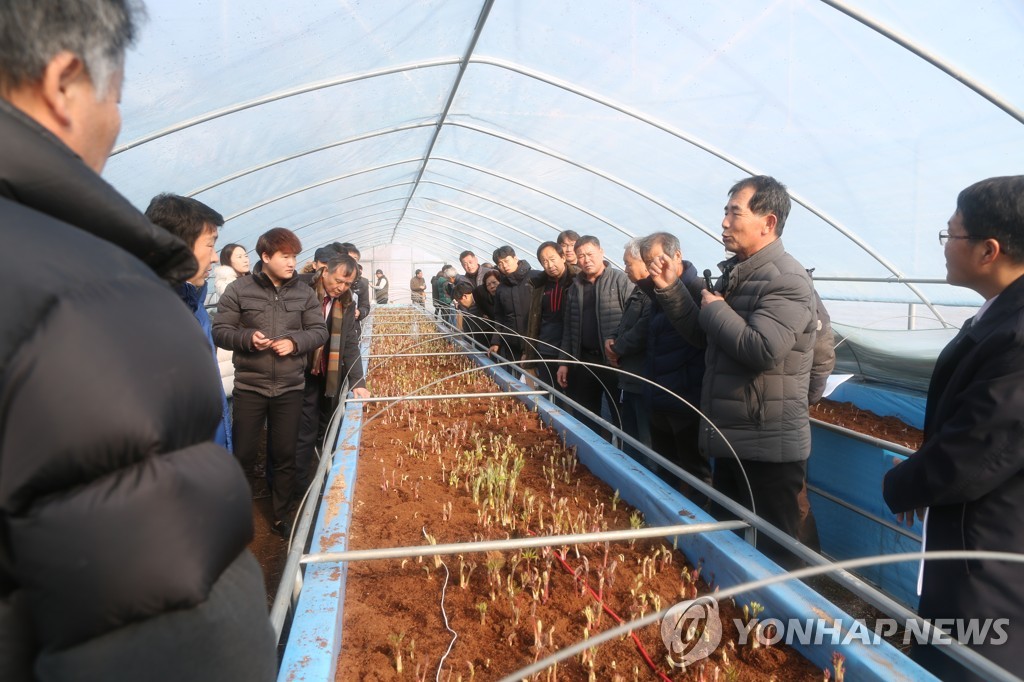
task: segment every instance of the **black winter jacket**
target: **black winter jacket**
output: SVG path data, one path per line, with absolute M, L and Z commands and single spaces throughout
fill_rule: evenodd
M 495 333 L 492 337 L 491 344 L 509 348 L 514 356 L 509 359 L 518 359 L 524 345 L 522 337 L 526 335 L 531 299 L 530 278 L 539 273 L 530 269 L 529 263 L 525 260 L 520 260 L 516 271 L 511 275 L 500 274 L 500 283 L 495 293 L 494 313 Z M 519 337 L 510 335 L 518 333 Z
M 1024 381 L 1024 276 L 1005 289 L 977 323 L 967 324 L 938 357 L 930 384 L 925 413 L 924 440 L 920 449 L 884 476 L 884 500 L 893 512 L 907 512 L 928 506 L 926 550 L 980 550 L 1021 552 L 1024 547 L 1024 422 L 1021 418 Z M 1024 663 L 1018 647 L 1024 640 L 1024 572 L 1019 564 L 986 560 L 929 561 L 925 564 L 919 614 L 928 619 L 1010 619 L 1005 628 L 1009 640 L 1002 645 L 993 642 L 973 647 L 1017 676 L 1024 676 Z M 943 679 L 964 679 L 951 674 L 951 664 L 942 653 L 935 653 L 928 666 Z
M 197 266 L 188 246 L 150 222 L 51 134 L 0 99 L 0 231 L 11 254 L 45 254 L 52 274 L 41 279 L 35 258 L 9 258 L 0 274 L 5 303 L 0 328 L 0 679 L 9 682 L 28 680 L 273 680 L 276 673 L 275 647 L 260 569 L 246 547 L 253 533 L 249 487 L 236 461 L 211 440 L 221 416 L 218 373 L 208 343 L 192 315 L 170 287 L 193 275 Z
M 534 344 L 527 344 L 523 352 L 525 359 L 550 358 L 557 358 L 560 353 L 559 347 L 564 327 L 564 301 L 575 276 L 580 271 L 576 265 L 566 263 L 566 267 L 562 275 L 556 282 L 552 281 L 545 271 L 538 271 L 530 277 L 531 297 L 526 333 L 526 337 L 542 342 Z
M 696 408 L 700 408 L 701 388 L 705 370 L 705 350 L 686 341 L 673 326 L 654 293 L 654 286 L 649 278 L 638 283 L 638 287 L 650 293 L 653 298 L 648 325 L 648 333 L 644 372 L 645 377 L 670 390 L 689 402 Z M 669 394 L 645 383 L 644 390 L 647 406 L 653 411 L 681 414 L 692 413 L 692 409 Z M 685 289 L 696 303 L 701 300 L 702 280 L 696 268 L 688 261 L 683 261 L 684 269 L 681 279 Z
M 218 302 L 218 311 L 213 321 L 213 339 L 219 347 L 234 351 L 235 389 L 253 391 L 270 398 L 292 391 L 303 389 L 306 354 L 325 343 L 328 336 L 320 302 L 311 288 L 296 275 L 276 288 L 264 272 L 260 261 L 255 267 L 253 276 L 240 278 L 230 283 Z M 251 341 L 257 330 L 269 337 L 285 336 L 293 341 L 296 350 L 290 355 L 281 357 L 271 349 L 256 351 Z

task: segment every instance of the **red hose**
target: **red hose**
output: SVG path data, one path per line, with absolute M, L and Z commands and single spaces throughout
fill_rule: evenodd
M 625 621 L 610 607 L 603 600 L 583 579 L 578 577 L 566 561 L 562 558 L 558 552 L 552 549 L 552 553 L 562 566 L 565 571 L 572 575 L 575 579 L 580 581 L 605 612 L 615 620 L 617 624 L 621 624 Z M 656 673 L 663 682 L 672 682 L 672 680 L 661 671 L 654 662 L 634 630 L 630 634 L 639 652 L 646 663 L 652 671 Z M 537 536 L 531 531 L 527 531 L 532 535 Z

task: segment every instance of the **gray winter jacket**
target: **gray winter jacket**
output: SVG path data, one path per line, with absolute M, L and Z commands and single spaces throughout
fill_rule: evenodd
M 218 311 L 213 320 L 213 338 L 217 346 L 234 351 L 235 389 L 256 392 L 269 398 L 305 387 L 304 371 L 307 353 L 327 342 L 328 334 L 320 303 L 311 288 L 296 275 L 276 288 L 262 271 L 262 263 L 258 263 L 252 277 L 238 278 L 228 286 L 218 303 Z M 253 335 L 258 330 L 268 337 L 286 336 L 297 346 L 291 355 L 279 356 L 271 349 L 256 351 L 252 344 Z
M 598 332 L 602 356 L 607 363 L 604 348 L 604 340 L 610 338 L 618 328 L 626 302 L 635 287 L 623 271 L 613 269 L 606 261 L 606 268 L 595 282 Z M 564 325 L 561 347 L 563 358 L 571 360 L 578 358 L 581 346 L 582 290 L 586 274 L 580 271 L 566 295 Z
M 808 413 L 808 388 L 817 324 L 812 283 L 804 267 L 785 251 L 781 240 L 776 240 L 743 262 L 733 258 L 720 264 L 723 274 L 714 289 L 727 299 L 699 308 L 680 283 L 654 292 L 672 324 L 689 343 L 706 347 L 706 372 L 702 387 L 701 408 L 729 440 L 740 459 L 773 462 L 804 461 L 810 454 L 810 433 Z M 703 452 L 710 457 L 733 457 L 719 434 L 704 422 L 699 440 Z

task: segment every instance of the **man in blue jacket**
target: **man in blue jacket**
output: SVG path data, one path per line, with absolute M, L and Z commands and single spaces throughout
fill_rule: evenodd
M 192 198 L 164 193 L 153 198 L 146 211 L 146 217 L 189 245 L 198 263 L 198 268 L 193 277 L 177 286 L 176 291 L 191 311 L 205 334 L 216 364 L 216 347 L 213 342 L 211 320 L 203 303 L 206 299 L 208 277 L 218 256 L 215 246 L 219 229 L 224 223 L 222 215 L 201 202 Z M 213 441 L 224 447 L 230 452 L 232 448 L 230 410 L 222 387 L 221 391 L 222 405 L 222 416 Z
M 977 291 L 986 301 L 939 356 L 930 384 L 925 414 L 924 440 L 920 449 L 886 474 L 883 495 L 891 510 L 910 522 L 915 513 L 924 520 L 926 537 L 925 550 L 982 550 L 1024 553 L 1024 381 L 1024 176 L 990 178 L 970 186 L 958 195 L 956 210 L 938 239 L 944 246 L 948 283 Z M 927 561 L 921 569 L 919 616 L 929 619 L 951 619 L 954 638 L 960 621 L 989 627 L 990 636 L 970 642 L 971 647 L 1017 676 L 1024 676 L 1024 661 L 1019 652 L 1024 639 L 1024 572 L 1020 564 L 986 560 Z M 935 647 L 915 646 L 911 655 L 943 680 L 975 679 Z M 991 628 L 999 619 L 1005 619 L 1005 628 Z

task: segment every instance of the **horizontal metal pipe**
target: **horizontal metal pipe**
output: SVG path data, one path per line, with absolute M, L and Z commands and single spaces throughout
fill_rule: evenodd
M 869 512 L 823 490 L 818 487 L 807 483 L 807 490 L 856 513 L 876 523 L 886 527 L 917 542 L 921 542 L 921 536 L 913 533 L 901 526 Z
M 361 356 L 365 358 L 385 358 L 408 357 L 425 357 L 448 356 L 483 355 L 485 351 L 455 351 L 451 352 L 419 353 L 376 354 L 372 354 Z
M 407 333 L 385 334 L 381 335 L 386 338 L 395 337 L 416 337 L 436 335 L 440 336 L 450 334 L 447 332 L 419 332 L 415 333 Z M 381 320 L 383 321 L 377 321 L 377 324 L 387 324 L 388 321 Z M 371 336 L 367 334 L 363 334 L 363 337 Z
M 470 398 L 495 397 L 547 395 L 547 391 L 539 391 L 532 391 L 506 392 L 501 391 L 497 392 L 475 393 L 445 394 L 423 395 L 393 396 L 387 396 L 363 398 L 348 398 L 345 402 L 352 403 L 365 403 L 391 401 L 417 401 L 439 399 L 453 399 Z
M 885 277 L 865 277 L 843 276 L 827 276 L 815 274 L 812 279 L 816 282 L 840 282 L 863 283 L 923 284 L 947 284 L 947 279 L 929 278 L 919 278 L 895 276 Z
M 722 522 L 687 524 L 601 532 L 472 542 L 370 549 L 305 555 L 301 561 L 305 564 L 404 558 L 495 551 L 511 551 L 526 548 L 545 547 L 663 537 L 718 531 L 727 531 L 745 528 L 747 524 L 741 521 L 726 521 Z

